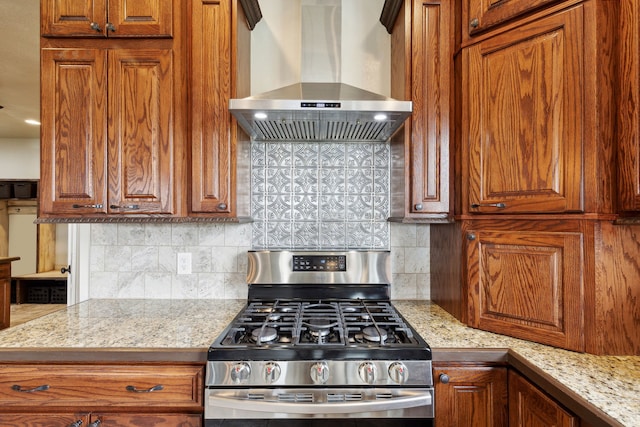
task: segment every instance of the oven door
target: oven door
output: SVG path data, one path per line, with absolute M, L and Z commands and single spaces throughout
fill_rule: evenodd
M 290 427 L 305 426 L 322 427 L 335 426 L 336 420 L 340 419 L 340 426 L 354 427 L 369 426 L 389 427 L 398 426 L 433 426 L 433 388 L 406 388 L 400 389 L 382 388 L 276 388 L 274 389 L 206 389 L 205 394 L 205 427 L 258 427 Z

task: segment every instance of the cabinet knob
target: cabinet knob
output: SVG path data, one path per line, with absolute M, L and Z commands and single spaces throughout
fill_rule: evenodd
M 62 267 L 60 271 L 62 273 L 60 274 L 71 273 L 70 266 L 69 264 L 67 267 Z
M 227 204 L 225 203 L 221 203 L 218 205 L 218 209 L 221 210 L 226 210 L 227 208 Z
M 468 233 L 467 236 L 467 240 L 472 241 L 473 241 L 477 238 L 476 237 L 475 233 Z
M 422 211 L 424 207 L 422 203 L 419 203 L 414 205 L 414 209 L 417 211 Z
M 115 26 L 111 23 L 107 23 L 106 25 L 106 29 L 111 32 L 115 32 L 116 30 Z
M 102 30 L 99 24 L 95 22 L 91 22 L 93 23 L 90 23 L 90 28 L 96 31 L 97 32 L 102 32 Z
M 469 24 L 470 28 L 474 29 L 478 27 L 479 26 L 479 22 L 478 18 L 473 18 L 470 22 Z
M 448 384 L 450 380 L 449 376 L 447 374 L 443 373 L 439 375 L 440 382 L 444 384 Z

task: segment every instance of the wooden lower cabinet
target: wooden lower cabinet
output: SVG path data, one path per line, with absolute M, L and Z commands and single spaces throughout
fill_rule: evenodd
M 33 427 L 37 426 L 56 427 L 86 426 L 137 427 L 198 427 L 203 425 L 203 385 L 204 367 L 200 365 L 166 365 L 160 364 L 144 365 L 86 364 L 0 364 L 0 426 Z
M 435 427 L 446 427 L 470 426 L 479 427 L 499 427 L 508 425 L 507 367 L 473 366 L 466 365 L 460 366 L 434 363 L 435 403 Z
M 581 426 L 580 419 L 573 414 L 564 409 L 561 405 L 547 395 L 537 387 L 515 371 L 510 370 L 508 379 L 509 383 L 509 425 L 515 427 L 577 427 Z

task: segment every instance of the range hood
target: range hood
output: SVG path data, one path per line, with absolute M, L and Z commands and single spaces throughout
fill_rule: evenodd
M 256 141 L 325 141 L 383 142 L 388 140 L 411 114 L 413 104 L 409 101 L 399 101 L 343 83 L 299 83 L 247 98 L 230 100 L 229 109 L 246 132 Z
M 242 127 L 254 141 L 289 141 L 294 142 L 317 141 L 340 142 L 387 142 L 412 113 L 412 101 L 400 101 L 341 82 L 342 0 L 324 0 L 319 7 L 317 0 L 301 0 L 302 82 L 245 98 L 229 100 L 229 109 Z M 305 76 L 309 76 L 328 64 L 332 67 L 325 80 L 319 82 L 305 81 Z

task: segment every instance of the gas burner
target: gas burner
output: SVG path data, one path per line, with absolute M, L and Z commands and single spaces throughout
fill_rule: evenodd
M 384 343 L 387 339 L 387 332 L 372 326 L 363 328 L 362 333 L 365 340 L 372 342 L 382 342 Z
M 276 328 L 266 327 L 254 329 L 251 333 L 251 337 L 253 341 L 259 344 L 262 343 L 267 343 L 275 341 L 277 337 L 277 332 Z

